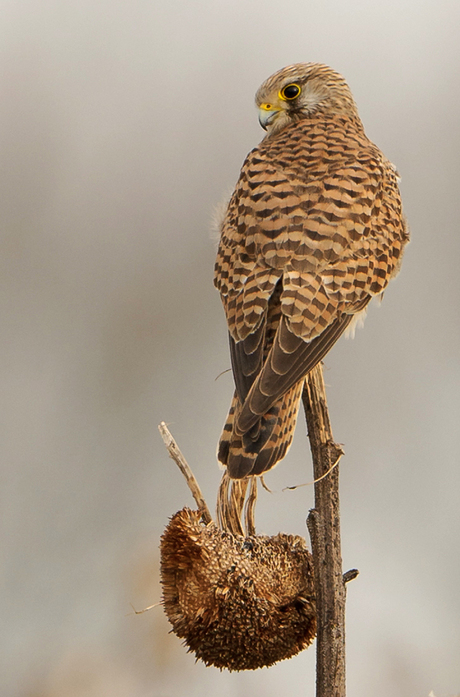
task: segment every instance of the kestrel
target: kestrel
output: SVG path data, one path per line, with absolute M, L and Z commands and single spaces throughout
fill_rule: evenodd
M 327 66 L 313 63 L 300 63 L 282 69 L 264 82 L 256 94 L 259 122 L 268 133 L 246 159 L 221 225 L 221 236 L 215 268 L 215 284 L 221 295 L 229 330 L 232 368 L 236 390 L 218 448 L 218 458 L 233 479 L 262 474 L 284 457 L 292 441 L 304 379 L 375 296 L 379 296 L 399 270 L 403 249 L 410 236 L 403 216 L 396 169 L 366 136 L 351 92 L 343 77 Z

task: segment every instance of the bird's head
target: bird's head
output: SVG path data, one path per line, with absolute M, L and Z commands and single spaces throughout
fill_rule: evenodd
M 259 89 L 256 95 L 256 104 L 259 110 L 259 121 L 262 127 L 271 134 L 279 131 L 291 123 L 319 112 L 332 115 L 341 114 L 358 117 L 356 106 L 349 87 L 341 75 L 325 65 L 314 63 L 300 63 L 283 68 L 265 81 Z

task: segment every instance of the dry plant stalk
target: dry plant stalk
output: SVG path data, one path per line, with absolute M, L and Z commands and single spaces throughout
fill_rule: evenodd
M 231 479 L 225 469 L 222 477 L 218 492 L 217 505 L 217 519 L 221 529 L 229 532 L 234 535 L 243 535 L 251 536 L 256 535 L 255 522 L 255 506 L 257 499 L 257 477 L 251 476 L 238 480 Z M 244 512 L 244 528 L 242 520 Z M 246 499 L 248 488 L 249 486 L 249 493 Z
M 201 515 L 204 521 L 208 523 L 212 521 L 212 517 L 197 481 L 192 471 L 181 452 L 164 421 L 162 421 L 158 427 L 165 445 L 171 458 L 175 461 L 185 478 L 192 494 L 197 504 Z
M 343 576 L 341 550 L 339 496 L 339 467 L 335 466 L 343 453 L 341 447 L 334 442 L 328 411 L 321 363 L 313 369 L 307 377 L 302 397 L 306 418 L 313 461 L 315 484 L 315 508 L 309 512 L 307 523 L 311 538 L 316 589 L 318 630 L 317 639 L 317 686 L 316 697 L 345 697 L 345 603 L 346 597 L 345 582 L 356 577 L 357 573 L 355 569 Z M 322 476 L 328 471 L 328 476 Z

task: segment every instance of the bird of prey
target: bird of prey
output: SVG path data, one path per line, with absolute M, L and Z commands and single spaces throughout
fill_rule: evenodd
M 399 270 L 403 250 L 409 236 L 401 205 L 397 170 L 366 136 L 351 91 L 342 76 L 324 64 L 302 63 L 285 67 L 265 81 L 256 94 L 260 125 L 268 134 L 248 155 L 220 226 L 220 240 L 215 269 L 215 284 L 221 295 L 228 324 L 235 393 L 218 448 L 218 457 L 232 480 L 265 473 L 284 457 L 292 440 L 305 377 L 366 308 L 372 298 L 380 295 Z

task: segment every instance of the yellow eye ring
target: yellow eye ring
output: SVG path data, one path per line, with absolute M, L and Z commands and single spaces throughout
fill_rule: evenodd
M 299 84 L 295 83 L 290 83 L 284 87 L 280 90 L 278 95 L 280 99 L 287 101 L 291 101 L 297 98 L 301 93 L 301 88 Z

